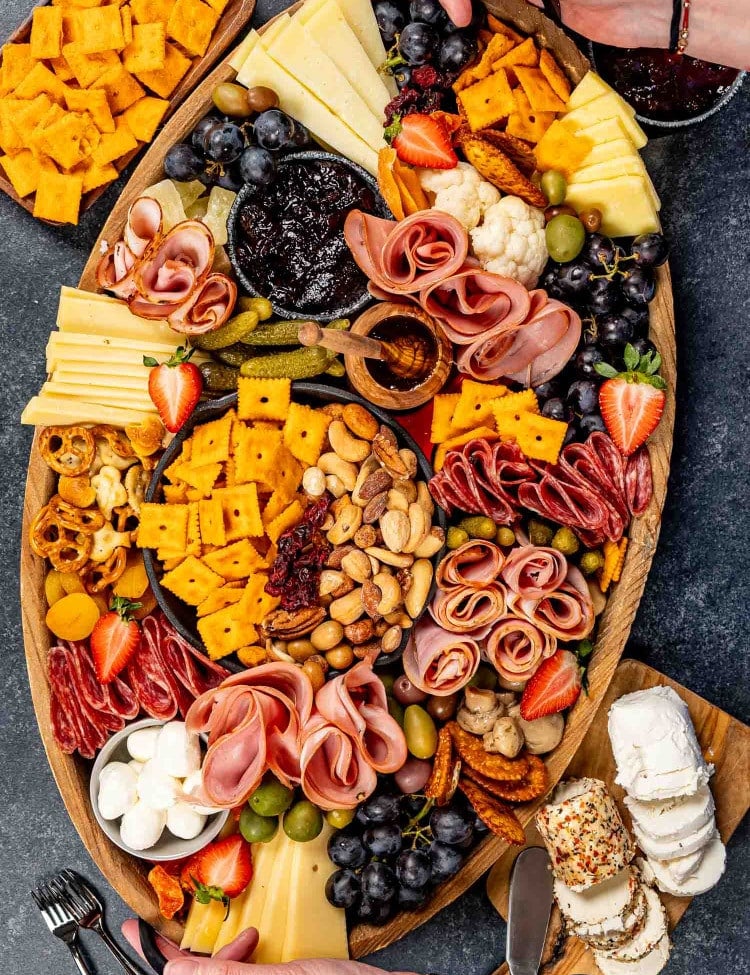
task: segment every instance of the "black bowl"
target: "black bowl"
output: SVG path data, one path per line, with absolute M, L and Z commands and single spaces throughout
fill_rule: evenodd
M 387 219 L 393 219 L 393 215 L 379 192 L 377 180 L 363 168 L 345 157 L 319 150 L 308 150 L 286 154 L 278 160 L 278 169 L 282 170 L 288 164 L 299 160 L 322 161 L 334 161 L 349 169 L 368 185 L 375 195 L 376 204 L 375 215 Z M 244 289 L 252 296 L 267 297 L 240 265 L 237 255 L 237 224 L 240 210 L 248 198 L 259 190 L 252 184 L 245 184 L 240 190 L 231 208 L 227 222 L 228 241 L 227 253 L 235 275 Z M 314 314 L 283 306 L 276 302 L 272 302 L 275 314 L 281 319 L 295 319 L 328 322 L 338 318 L 350 318 L 365 309 L 372 301 L 364 280 L 362 291 L 352 296 L 350 300 L 338 307 Z
M 433 472 L 428 461 L 412 437 L 388 414 L 355 394 L 317 383 L 295 382 L 292 386 L 293 398 L 314 404 L 335 403 L 357 403 L 368 409 L 379 421 L 392 429 L 398 438 L 400 445 L 412 450 L 417 457 L 418 473 L 428 482 Z M 143 549 L 143 558 L 150 584 L 158 604 L 171 624 L 183 638 L 200 651 L 205 653 L 205 648 L 197 631 L 197 616 L 194 608 L 189 606 L 161 586 L 159 565 L 154 549 Z M 145 495 L 146 502 L 160 501 L 161 497 L 162 478 L 165 470 L 177 457 L 185 440 L 191 435 L 195 427 L 218 418 L 237 403 L 237 394 L 233 393 L 218 399 L 200 404 L 166 449 L 153 474 Z M 379 655 L 375 665 L 386 666 L 400 657 L 406 644 L 410 631 L 405 631 L 401 646 L 393 653 Z M 231 655 L 221 660 L 222 665 L 235 672 L 245 669 L 235 656 Z M 436 505 L 432 523 L 446 530 L 446 518 L 444 510 Z M 434 595 L 435 577 L 423 613 Z M 439 551 L 432 559 L 435 567 L 443 553 Z

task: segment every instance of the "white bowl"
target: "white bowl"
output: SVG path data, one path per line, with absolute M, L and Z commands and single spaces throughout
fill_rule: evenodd
M 102 769 L 111 762 L 116 761 L 128 762 L 131 758 L 127 750 L 126 742 L 130 734 L 139 729 L 164 725 L 166 722 L 150 718 L 146 718 L 132 723 L 110 738 L 98 754 L 91 772 L 89 793 L 91 805 L 98 824 L 112 842 L 119 848 L 137 858 L 154 862 L 176 860 L 193 854 L 205 846 L 219 834 L 227 819 L 229 811 L 225 810 L 208 817 L 204 828 L 198 836 L 189 840 L 183 840 L 173 835 L 165 828 L 158 842 L 152 847 L 146 850 L 134 850 L 123 842 L 120 833 L 120 820 L 106 820 L 101 816 L 98 806 L 99 779 Z

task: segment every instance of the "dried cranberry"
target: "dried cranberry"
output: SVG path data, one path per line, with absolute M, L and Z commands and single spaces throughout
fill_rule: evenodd
M 437 85 L 439 79 L 439 75 L 436 69 L 430 65 L 423 65 L 412 69 L 411 80 L 414 84 L 421 88 L 426 89 L 431 88 Z

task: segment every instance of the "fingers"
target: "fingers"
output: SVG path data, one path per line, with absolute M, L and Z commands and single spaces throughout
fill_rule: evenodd
M 194 958 L 172 961 L 165 969 L 164 975 L 385 975 L 382 971 L 367 965 L 349 961 L 324 959 L 307 960 L 275 965 L 252 965 L 242 962 L 217 958 Z M 410 973 L 396 973 L 396 975 L 410 975 Z
M 139 931 L 138 927 L 139 923 L 137 919 L 129 919 L 122 923 L 121 930 L 123 935 L 132 948 L 145 960 L 145 956 L 141 944 Z M 167 960 L 170 960 L 188 957 L 187 953 L 180 950 L 177 945 L 157 934 L 156 936 L 157 946 Z
M 439 0 L 442 6 L 455 26 L 459 28 L 467 27 L 471 22 L 473 13 L 471 0 Z
M 231 943 L 220 950 L 215 956 L 217 960 L 230 961 L 249 961 L 251 956 L 258 944 L 258 931 L 251 927 L 244 931 L 234 939 Z

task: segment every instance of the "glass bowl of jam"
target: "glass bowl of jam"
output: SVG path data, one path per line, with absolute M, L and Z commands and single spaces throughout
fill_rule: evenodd
M 376 180 L 360 166 L 340 156 L 322 151 L 304 151 L 283 156 L 279 161 L 275 181 L 266 187 L 247 183 L 239 192 L 228 218 L 228 255 L 237 278 L 248 293 L 269 298 L 278 317 L 289 319 L 302 319 L 325 322 L 354 315 L 371 302 L 366 277 L 357 266 L 344 239 L 343 228 L 346 217 L 351 210 L 358 209 L 386 218 L 393 218 L 378 190 Z
M 745 73 L 735 68 L 723 66 L 666 50 L 645 48 L 630 49 L 590 43 L 590 58 L 596 70 L 635 110 L 638 121 L 657 128 L 672 129 L 693 125 L 705 120 L 725 106 L 741 86 Z

